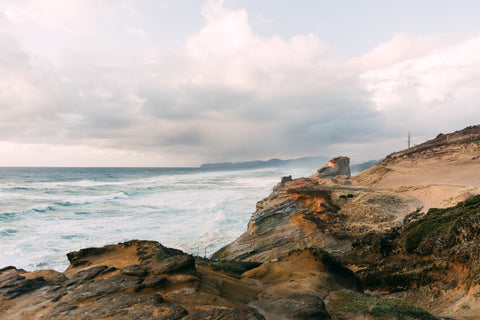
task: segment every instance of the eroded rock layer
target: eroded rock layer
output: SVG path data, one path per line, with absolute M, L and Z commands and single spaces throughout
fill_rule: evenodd
M 356 177 L 350 178 L 349 159 L 344 157 L 335 158 L 311 177 L 295 179 L 284 177 L 267 198 L 259 202 L 249 222 L 247 231 L 236 240 L 215 253 L 212 259 L 195 257 L 152 241 L 133 241 L 97 248 L 89 248 L 67 254 L 71 266 L 63 273 L 50 270 L 28 272 L 11 267 L 0 268 L 0 319 L 324 319 L 479 319 L 480 315 L 480 246 L 480 128 L 475 126 L 453 133 L 439 136 L 435 139 L 413 148 L 390 155 L 382 162 Z

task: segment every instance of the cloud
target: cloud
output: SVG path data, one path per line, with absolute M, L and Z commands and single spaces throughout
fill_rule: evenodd
M 478 102 L 480 95 L 477 89 L 480 84 L 480 35 L 460 38 L 453 41 L 451 36 L 446 35 L 439 44 L 425 46 L 418 55 L 407 54 L 405 58 L 395 63 L 365 72 L 362 77 L 366 80 L 366 87 L 371 93 L 378 110 L 385 114 L 393 131 L 404 130 L 408 127 L 423 135 L 432 135 L 434 130 L 439 132 L 460 129 L 479 118 Z M 382 51 L 395 50 L 394 41 L 383 45 Z M 420 39 L 413 39 L 407 43 L 411 46 L 418 44 Z M 375 57 L 376 53 L 374 49 L 371 54 Z
M 18 154 L 33 159 L 48 151 L 51 156 L 41 163 L 62 164 L 76 162 L 91 165 L 197 165 L 204 161 L 245 160 L 275 157 L 285 158 L 312 155 L 334 156 L 342 153 L 364 160 L 379 157 L 398 148 L 403 132 L 417 130 L 423 135 L 460 128 L 466 120 L 477 118 L 475 103 L 478 99 L 480 42 L 476 36 L 439 35 L 420 37 L 400 34 L 361 57 L 349 60 L 340 59 L 341 54 L 313 34 L 299 35 L 286 39 L 277 36 L 266 38 L 253 33 L 247 11 L 227 9 L 221 1 L 206 1 L 202 7 L 204 26 L 187 37 L 181 50 L 154 44 L 136 49 L 133 38 L 150 38 L 154 33 L 135 24 L 141 15 L 132 1 L 116 5 L 111 2 L 32 0 L 23 5 L 0 6 L 0 49 L 0 115 L 0 132 L 4 146 L 24 150 Z M 56 51 L 53 55 L 37 50 L 17 28 L 31 26 L 63 32 L 72 37 L 68 42 L 50 42 Z M 121 37 L 125 50 L 104 43 L 81 50 L 81 45 L 94 43 L 89 35 L 102 38 Z M 106 27 L 105 20 L 120 28 Z M 76 156 L 63 156 L 64 151 Z M 78 40 L 76 47 L 68 45 Z M 127 37 L 131 33 L 141 37 Z
M 144 30 L 137 28 L 135 28 L 129 25 L 125 25 L 124 27 L 127 32 L 127 33 L 141 37 L 145 37 L 146 36 L 146 32 Z
M 99 6 L 90 0 L 71 0 L 67 1 L 57 0 L 31 0 L 24 4 L 15 3 L 11 3 L 4 6 L 3 10 L 11 21 L 18 24 L 33 22 L 39 27 L 51 30 L 61 30 L 76 34 L 86 34 L 91 35 L 96 33 L 94 28 L 93 22 L 96 16 L 108 13 L 104 6 Z

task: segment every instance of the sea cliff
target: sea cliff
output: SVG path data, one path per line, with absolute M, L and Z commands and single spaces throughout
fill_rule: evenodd
M 421 145 L 389 155 L 383 161 L 359 175 L 351 178 L 348 157 L 336 157 L 309 177 L 294 179 L 284 176 L 268 197 L 258 202 L 246 230 L 240 237 L 217 252 L 210 259 L 191 256 L 179 250 L 167 248 L 156 242 L 135 240 L 105 247 L 83 249 L 67 254 L 71 266 L 63 273 L 50 270 L 27 272 L 11 266 L 0 269 L 0 314 L 3 319 L 478 319 L 480 315 L 480 274 L 478 270 L 480 230 L 480 127 L 474 126 L 449 134 L 443 134 Z

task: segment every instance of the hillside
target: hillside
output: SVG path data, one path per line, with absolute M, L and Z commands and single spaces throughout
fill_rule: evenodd
M 440 134 L 434 139 L 406 150 L 390 154 L 381 162 L 353 178 L 353 185 L 374 188 L 380 190 L 385 190 L 414 197 L 423 203 L 423 213 L 432 207 L 443 208 L 454 205 L 459 201 L 463 201 L 480 192 L 480 126 L 474 126 L 448 134 Z

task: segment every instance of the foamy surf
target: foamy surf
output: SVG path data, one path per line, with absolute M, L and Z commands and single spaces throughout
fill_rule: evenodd
M 28 270 L 43 268 L 63 271 L 68 265 L 65 253 L 82 248 L 126 241 L 132 239 L 154 240 L 196 255 L 209 255 L 236 238 L 244 231 L 251 215 L 255 210 L 255 203 L 269 194 L 273 185 L 278 182 L 281 176 L 291 174 L 298 176 L 312 174 L 312 169 L 295 170 L 286 168 L 212 172 L 189 169 L 94 168 L 90 169 L 64 168 L 59 169 L 47 168 L 0 168 L 0 196 L 2 207 L 0 213 L 0 267 L 11 265 Z

